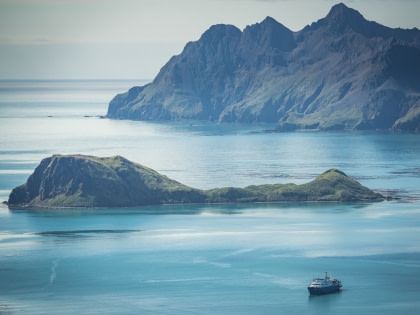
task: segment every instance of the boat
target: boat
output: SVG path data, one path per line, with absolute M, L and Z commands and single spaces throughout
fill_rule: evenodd
M 310 285 L 308 286 L 308 290 L 311 295 L 320 295 L 327 294 L 339 291 L 341 289 L 342 285 L 341 281 L 337 279 L 333 278 L 331 278 L 328 274 L 328 272 L 325 273 L 325 278 L 314 278 Z

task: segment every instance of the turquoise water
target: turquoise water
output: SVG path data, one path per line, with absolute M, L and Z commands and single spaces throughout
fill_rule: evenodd
M 0 210 L 0 314 L 243 314 L 411 314 L 419 312 L 420 254 L 420 135 L 378 133 L 319 133 L 303 132 L 276 134 L 262 132 L 273 125 L 225 125 L 191 122 L 157 123 L 107 120 L 96 117 L 106 113 L 107 101 L 116 93 L 126 91 L 134 82 L 86 81 L 0 81 L 0 200 L 6 200 L 12 188 L 24 182 L 42 158 L 55 154 L 79 153 L 106 156 L 119 154 L 191 186 L 203 188 L 271 183 L 306 183 L 331 167 L 339 168 L 366 186 L 396 198 L 390 202 L 345 204 L 340 203 L 164 206 L 126 209 L 29 211 L 25 210 L 10 211 L 3 205 Z M 322 276 L 327 270 L 344 283 L 341 293 L 316 297 L 309 296 L 306 287 L 315 276 Z

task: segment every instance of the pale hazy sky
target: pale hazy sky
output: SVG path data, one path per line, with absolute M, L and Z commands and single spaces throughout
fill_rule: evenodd
M 271 16 L 291 30 L 296 31 L 326 16 L 332 6 L 340 1 L 332 0 L 83 0 L 0 0 L 0 79 L 152 79 L 171 56 L 179 54 L 187 42 L 198 40 L 201 34 L 212 25 L 220 23 L 232 24 L 242 29 L 246 26 L 260 22 L 267 16 Z M 420 28 L 420 0 L 350 0 L 342 2 L 360 12 L 366 19 L 375 21 L 390 27 L 413 28 Z

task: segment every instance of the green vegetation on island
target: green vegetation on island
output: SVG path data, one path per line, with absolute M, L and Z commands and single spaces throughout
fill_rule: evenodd
M 146 205 L 170 204 L 207 203 L 240 203 L 263 202 L 298 202 L 331 201 L 341 202 L 356 201 L 381 201 L 385 199 L 382 195 L 371 190 L 352 179 L 340 170 L 332 169 L 320 175 L 312 181 L 303 185 L 287 184 L 253 185 L 243 188 L 226 187 L 207 190 L 202 190 L 186 186 L 145 166 L 132 162 L 120 156 L 110 157 L 99 157 L 80 155 L 56 155 L 44 159 L 29 178 L 26 183 L 13 189 L 9 197 L 8 204 L 10 208 L 60 208 L 75 207 L 79 208 L 100 207 L 130 207 Z

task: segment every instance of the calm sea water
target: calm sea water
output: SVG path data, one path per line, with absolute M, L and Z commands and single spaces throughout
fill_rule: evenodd
M 345 204 L 337 203 L 167 206 L 97 210 L 10 211 L 3 205 L 0 209 L 0 314 L 343 314 L 412 314 L 420 311 L 420 137 L 414 134 L 297 132 L 280 134 L 264 133 L 273 125 L 225 125 L 191 122 L 154 123 L 99 119 L 106 111 L 108 101 L 115 95 L 142 81 L 0 81 L 0 200 L 6 200 L 12 188 L 23 183 L 43 158 L 55 154 L 77 153 L 104 156 L 121 155 L 191 186 L 203 188 L 271 183 L 306 183 L 331 167 L 337 167 L 370 188 L 395 197 L 391 202 Z M 344 282 L 341 293 L 316 297 L 309 296 L 306 287 L 313 277 L 323 275 L 326 270 Z

